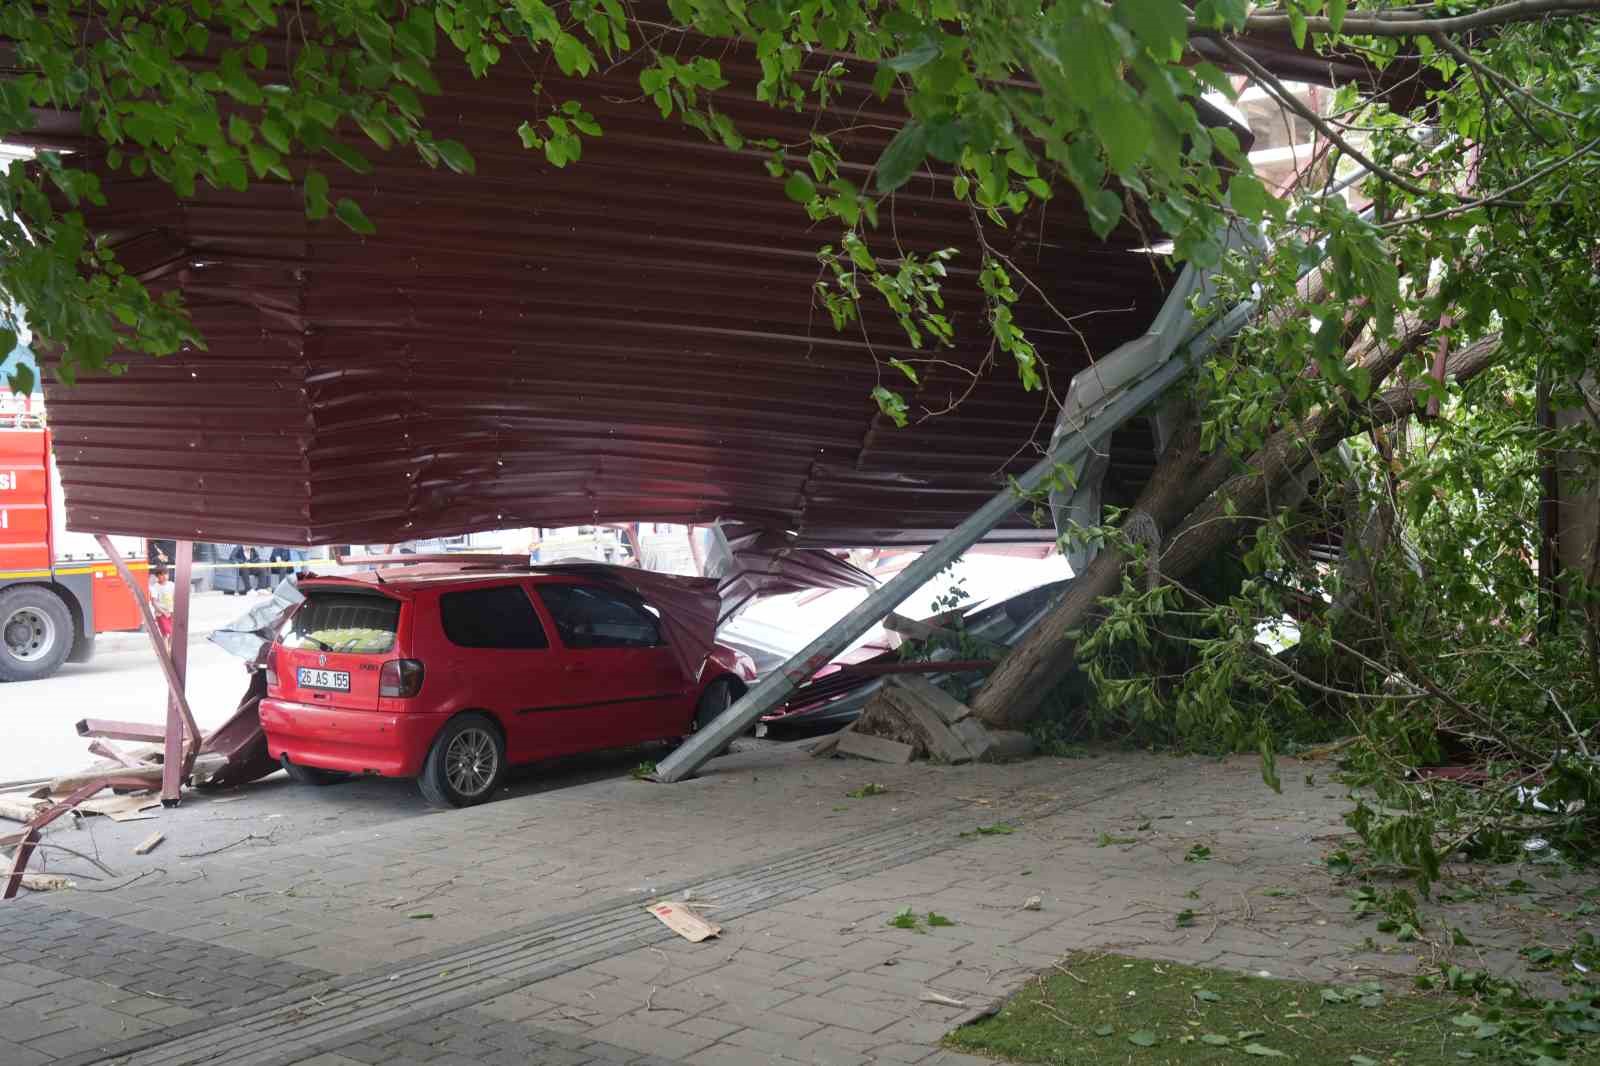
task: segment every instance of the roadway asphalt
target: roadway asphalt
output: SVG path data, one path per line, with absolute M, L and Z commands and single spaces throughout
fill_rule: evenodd
M 81 769 L 95 760 L 87 751 L 88 741 L 75 735 L 74 723 L 85 717 L 156 722 L 164 721 L 166 701 L 165 678 L 144 633 L 103 634 L 98 640 L 95 659 L 85 664 L 66 664 L 56 676 L 40 681 L 0 684 L 0 785 L 46 778 Z M 187 693 L 201 729 L 218 726 L 231 714 L 247 684 L 242 661 L 206 641 L 207 635 L 265 599 L 264 592 L 241 598 L 207 591 L 192 600 Z

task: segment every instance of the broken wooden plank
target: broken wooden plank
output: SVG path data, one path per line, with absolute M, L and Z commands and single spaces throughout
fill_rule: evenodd
M 50 792 L 57 795 L 73 791 L 77 787 L 101 779 L 108 781 L 112 787 L 143 788 L 160 788 L 162 781 L 162 765 L 136 767 L 107 766 L 91 768 L 53 780 L 49 786 Z M 197 757 L 193 771 L 195 778 L 204 779 L 217 772 L 226 765 L 226 756 L 208 753 Z
M 29 822 L 35 814 L 48 808 L 48 802 L 36 800 L 24 794 L 9 794 L 0 796 L 0 817 L 24 823 Z
M 914 674 L 905 674 L 891 676 L 885 683 L 902 689 L 911 694 L 937 713 L 948 726 L 971 716 L 972 711 L 968 706 L 924 677 Z
M 941 715 L 921 700 L 916 694 L 897 686 L 886 685 L 880 693 L 898 710 L 909 719 L 925 738 L 930 757 L 954 764 L 971 761 L 972 755 L 960 738 L 953 733 Z
M 664 924 L 686 940 L 697 943 L 721 933 L 721 926 L 704 919 L 683 902 L 667 900 L 650 904 L 646 909 Z
M 119 822 L 154 817 L 140 812 L 161 806 L 161 796 L 151 793 L 144 794 L 100 797 L 79 804 L 78 810 L 85 813 L 103 815 Z
M 57 874 L 33 873 L 23 873 L 20 880 L 21 887 L 26 890 L 39 892 L 61 890 L 71 887 L 71 883 L 67 877 Z
M 836 749 L 838 754 L 854 756 L 891 764 L 906 764 L 912 760 L 916 750 L 910 745 L 889 739 L 858 733 L 850 729 L 840 734 Z
M 145 855 L 151 852 L 163 842 L 164 836 L 163 832 L 158 831 L 153 833 L 133 849 L 135 855 Z

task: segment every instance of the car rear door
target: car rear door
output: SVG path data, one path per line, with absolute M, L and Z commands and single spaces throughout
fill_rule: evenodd
M 278 683 L 284 698 L 306 703 L 348 709 L 377 710 L 379 699 L 379 679 L 382 662 L 391 657 L 400 634 L 404 601 L 392 595 L 376 590 L 301 585 L 305 600 L 295 611 L 276 651 Z
M 692 681 L 685 677 L 666 641 L 658 617 L 640 600 L 623 590 L 585 583 L 541 582 L 534 587 L 562 645 L 564 669 L 575 697 L 582 695 L 582 706 L 573 709 L 586 718 L 584 732 L 592 738 L 591 747 L 615 747 L 681 734 L 687 730 L 693 711 Z
M 572 700 L 571 679 L 562 669 L 560 651 L 552 647 L 544 625 L 522 581 L 439 593 L 438 617 L 444 640 L 438 670 L 453 698 L 451 710 L 480 709 L 492 711 L 505 728 L 509 762 L 521 763 L 589 748 L 582 723 L 562 722 L 549 715 Z

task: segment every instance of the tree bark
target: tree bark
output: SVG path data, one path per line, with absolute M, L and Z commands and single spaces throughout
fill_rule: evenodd
M 1237 543 L 1287 498 L 1286 485 L 1309 463 L 1367 425 L 1401 421 L 1426 404 L 1426 388 L 1420 385 L 1395 387 L 1377 396 L 1363 409 L 1327 409 L 1299 424 L 1276 432 L 1242 469 L 1225 449 L 1209 454 L 1200 453 L 1198 430 L 1192 423 L 1159 464 L 1128 516 L 1146 515 L 1162 533 L 1158 570 L 1162 578 L 1182 578 L 1225 546 Z M 1120 588 L 1128 553 L 1108 545 L 1070 585 L 1061 603 L 1001 662 L 971 705 L 975 715 L 992 728 L 1020 729 L 1037 714 L 1047 696 L 1073 664 L 1076 647 L 1071 633 L 1095 624 L 1098 604 Z M 1430 335 L 1430 324 L 1413 323 L 1400 344 L 1382 350 L 1370 345 L 1354 359 L 1372 371 L 1372 381 L 1380 383 Z M 1499 353 L 1499 338 L 1494 336 L 1454 354 L 1449 370 L 1461 382 L 1492 365 Z

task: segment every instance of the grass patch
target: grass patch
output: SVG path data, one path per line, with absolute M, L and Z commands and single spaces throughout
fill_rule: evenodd
M 1434 996 L 1389 996 L 1373 985 L 1322 986 L 1110 955 L 1078 955 L 1063 961 L 1064 970 L 1018 992 L 997 1014 L 961 1029 L 947 1037 L 947 1046 L 1028 1063 L 1152 1066 L 1282 1061 L 1307 1066 L 1435 1066 L 1518 1061 L 1498 1041 L 1456 1021 L 1465 1006 L 1460 1000 Z

